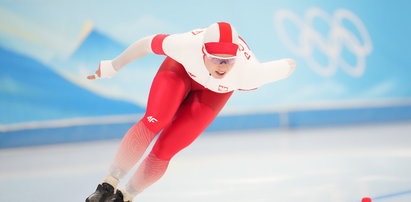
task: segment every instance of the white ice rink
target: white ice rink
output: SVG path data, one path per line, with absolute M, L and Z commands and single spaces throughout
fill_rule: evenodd
M 360 201 L 363 196 L 371 196 L 378 202 L 411 202 L 411 122 L 403 123 L 311 129 L 246 131 L 205 133 L 192 145 L 178 154 L 172 161 L 166 175 L 159 181 L 136 198 L 136 202 L 351 202 Z M 106 175 L 106 171 L 120 140 L 109 141 L 8 149 L 0 150 L 0 202 L 81 202 L 94 191 L 97 184 Z

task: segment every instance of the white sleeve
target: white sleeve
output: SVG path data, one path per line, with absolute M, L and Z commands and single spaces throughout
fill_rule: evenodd
M 102 60 L 101 62 L 100 60 L 99 67 L 100 71 L 100 75 L 98 75 L 96 74 L 97 77 L 102 78 L 112 78 L 117 72 L 115 68 L 113 67 L 112 62 L 111 60 Z
M 128 64 L 135 60 L 136 60 L 143 57 L 152 52 L 151 46 L 151 42 L 154 36 L 150 36 L 143 38 L 135 42 L 131 45 L 118 56 L 114 59 L 112 60 L 112 64 L 115 70 L 118 71 Z
M 254 62 L 251 66 L 247 68 L 242 77 L 242 81 L 239 89 L 252 89 L 260 87 L 265 84 L 277 81 L 288 77 L 295 71 L 295 67 L 290 65 L 287 59 L 278 60 L 264 63 Z

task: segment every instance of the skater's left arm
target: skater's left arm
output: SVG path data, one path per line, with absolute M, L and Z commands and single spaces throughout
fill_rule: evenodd
M 295 70 L 296 66 L 296 62 L 292 59 L 280 59 L 282 60 L 277 60 L 269 62 L 263 63 L 255 62 L 249 69 L 246 74 L 243 75 L 242 84 L 241 89 L 254 89 L 266 84 L 280 80 L 289 77 Z
M 261 68 L 256 72 L 261 76 L 258 76 L 259 79 L 262 85 L 273 82 L 283 79 L 288 78 L 295 70 L 296 66 L 296 62 L 292 59 L 280 59 L 282 60 L 278 60 L 264 63 L 261 64 Z

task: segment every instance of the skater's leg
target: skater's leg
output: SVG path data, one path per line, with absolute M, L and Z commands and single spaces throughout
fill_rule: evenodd
M 124 177 L 124 176 L 135 164 L 141 157 L 155 136 L 156 134 L 148 129 L 142 121 L 140 121 L 130 128 L 123 138 L 118 149 L 115 157 L 110 167 L 109 171 L 109 175 L 105 181 L 111 184 L 115 187 L 118 183 L 118 180 Z M 115 182 L 117 178 L 117 184 Z
M 113 177 L 116 179 L 121 179 L 135 164 L 141 157 L 157 133 L 170 123 L 177 110 L 185 97 L 190 87 L 190 81 L 181 65 L 175 61 L 169 58 L 167 58 L 163 63 L 160 68 L 154 79 L 151 87 L 147 105 L 147 110 L 145 116 L 127 132 L 122 141 L 116 155 L 110 168 L 110 174 L 107 179 Z
M 142 163 L 127 185 L 126 192 L 133 197 L 142 191 L 162 177 L 166 170 L 170 160 L 175 154 L 192 143 L 206 128 L 214 119 L 231 95 L 231 93 L 223 94 L 214 93 L 208 90 L 204 91 L 193 91 L 181 107 L 172 123 L 164 129 L 149 155 Z
M 162 177 L 167 169 L 169 162 L 169 160 L 160 159 L 151 152 L 144 160 L 138 168 L 132 178 L 129 182 L 126 187 L 125 192 L 130 199 L 134 198 L 138 194 Z
M 167 58 L 161 66 L 153 81 L 149 96 L 146 113 L 142 120 L 136 124 L 127 132 L 122 141 L 111 165 L 109 174 L 98 187 L 98 190 L 86 200 L 91 202 L 96 201 L 100 201 L 100 197 L 107 196 L 100 193 L 105 192 L 105 184 L 115 188 L 119 182 L 141 157 L 156 134 L 171 122 L 176 112 L 190 89 L 190 85 L 191 80 L 185 71 L 183 66 L 170 58 Z

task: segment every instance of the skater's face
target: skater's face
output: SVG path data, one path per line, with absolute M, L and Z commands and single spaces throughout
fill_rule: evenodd
M 207 69 L 211 76 L 217 79 L 221 79 L 225 77 L 227 73 L 231 70 L 235 63 L 236 58 L 237 57 L 232 55 L 226 54 L 210 54 L 206 52 L 204 54 L 204 63 Z

